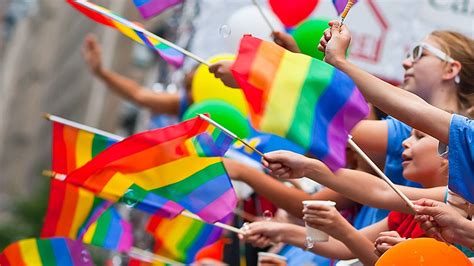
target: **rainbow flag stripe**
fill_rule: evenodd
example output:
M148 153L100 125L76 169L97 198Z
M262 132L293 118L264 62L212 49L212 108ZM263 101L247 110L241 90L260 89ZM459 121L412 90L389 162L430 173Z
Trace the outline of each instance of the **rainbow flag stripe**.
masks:
M90 132L57 122L53 122L53 141L52 168L54 172L61 174L68 174L87 163L98 154L119 141L108 136ZM182 212L183 208L177 204L166 199L153 194L149 194L135 207L146 212L172 218ZM129 199L125 198L124 201L132 201L135 199ZM54 204L52 201L50 204Z
M332 0L334 6L336 10L338 15L341 15L343 12L348 2L348 0ZM353 0L353 4L357 3L359 1L357 0Z
M177 67L182 66L185 57L182 53L160 41L142 27L125 19L109 10L101 6L86 1L78 0L67 0L67 2L79 11L93 20L97 22L111 27L116 29L126 36L139 43L147 46L160 55L167 62Z
M122 219L114 207L111 207L112 203L98 198L91 192L68 183L53 179L51 182L50 196L46 215L41 234L41 238L62 236L75 240L81 240L86 243L103 247L109 249L119 251L129 251L133 242L133 237L131 227L129 223Z
M183 0L132 0L144 19L148 19L157 15L169 8L183 2Z
M249 36L243 36L238 56L232 68L233 74L242 89L249 103L251 122L256 129L282 136L301 146L324 162L333 170L345 166L345 149L350 129L368 114L368 106L363 97L353 82L347 75L322 61L314 59L303 54L292 53L273 43L268 42Z
M5 266L33 265L38 266L56 266L80 266L93 265L92 259L88 251L84 247L80 241L75 241L65 238L51 238L47 239L29 239L21 240L9 245L0 255L0 265Z
M193 219L183 216L179 216L173 219L169 219L156 216L152 216L148 222L147 231L154 236L155 242L154 249L154 253L163 256L185 263L189 263L193 262L198 251L221 238L223 231L221 228ZM229 221L233 218L232 214L227 217L223 220Z
M53 122L53 137L52 170L57 173L64 174L69 174L74 170L82 166L98 154L118 141L98 134L96 134L83 130L56 122Z
M209 123L198 117L176 125L136 134L110 147L98 155L82 167L69 174L65 180L75 185L83 187L112 202L123 201L132 206L143 204L145 200L155 196L163 197L176 203L201 217L206 221L211 223L220 220L233 211L237 200L229 178L222 162L222 157L201 157L210 154L223 154L229 147L231 140L222 140L220 147L217 142L211 143L207 142L213 137L205 137L200 135L208 135L216 129ZM209 153L199 151L199 147L212 144L212 148Z

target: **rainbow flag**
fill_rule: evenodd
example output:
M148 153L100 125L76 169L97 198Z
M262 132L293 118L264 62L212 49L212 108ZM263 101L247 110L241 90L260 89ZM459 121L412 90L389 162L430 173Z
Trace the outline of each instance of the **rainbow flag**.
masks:
M27 239L16 242L7 246L0 255L0 265L5 266L33 265L38 266L80 266L93 265L92 259L89 253L85 248L80 241L75 241L65 238L49 238L47 239Z
M195 256L202 248L214 243L222 236L223 229L210 224L184 216L179 216L173 219L168 219L163 217L153 216L149 219L146 229L149 233L153 235L155 240L154 253L163 256L170 258L174 260L188 264L195 260ZM233 214L231 214L223 220L227 222L231 221L233 217Z
M226 171L222 162L222 156L234 140L201 118L197 117L177 125L136 134L110 147L99 154L82 167L69 174L64 181L83 187L112 202L123 201L134 207L158 196L162 197L174 202L196 214L206 221L212 223L222 219L234 210L237 199Z
M87 163L94 157L105 149L118 142L120 140L104 135L97 134L83 130L57 122L53 122L52 165L52 170L57 173L64 174L68 174Z
M130 250L133 242L133 237L131 225L122 219L115 208L111 207L112 203L98 198L91 192L59 180L52 179L48 208L42 230L41 235L42 238L53 237L66 237L75 240L81 240L86 243L121 252Z
M368 114L368 106L363 97L353 82L347 75L322 61L314 59L303 54L292 53L273 43L260 40L251 36L244 36L241 42L239 54L232 68L233 75L243 90L249 104L251 122L255 129L276 134L285 137L299 145L327 164L331 169L335 170L345 165L345 151L349 130Z
M183 0L132 0L144 19L148 19L157 15L169 8L183 2Z
M52 170L57 173L66 175L87 163L98 154L117 142L123 139L117 136L113 136L106 132L102 132L102 134L94 133L57 122L53 122L53 143L52 166ZM134 207L149 213L172 218L182 212L183 208L177 204L166 199L153 194L150 194ZM125 201L129 202L134 200L125 198ZM54 205L54 202L49 203Z
M139 43L148 47L159 54L165 61L177 67L182 66L185 57L182 53L159 40L148 31L142 27L123 18L109 10L93 3L81 0L67 0L67 2L79 11L93 20L97 22L116 29L126 36Z
M334 6L336 10L338 15L341 15L343 12L349 0L332 0ZM352 0L353 4L357 3L359 1L357 0Z

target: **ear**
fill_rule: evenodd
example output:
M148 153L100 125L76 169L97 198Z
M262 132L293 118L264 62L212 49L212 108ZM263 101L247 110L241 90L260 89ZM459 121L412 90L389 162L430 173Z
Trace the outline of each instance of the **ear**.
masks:
M460 62L459 61L455 61L447 64L445 73L443 75L443 79L446 80L454 80L460 73L462 66Z

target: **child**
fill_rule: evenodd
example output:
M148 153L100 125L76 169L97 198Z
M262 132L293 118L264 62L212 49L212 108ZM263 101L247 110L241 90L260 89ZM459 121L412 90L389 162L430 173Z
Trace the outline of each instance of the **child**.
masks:
M424 232L414 220L415 216L392 211L388 217L372 225L358 231L349 224L334 208L325 206L307 206L304 210L304 219L309 225L324 231L333 237L328 243L316 243L312 251L319 254L339 259L349 259L356 255L365 264L373 264L377 259L373 252L373 243L381 232L392 230L399 234L395 237L398 241L402 241L406 238L412 238L425 236ZM438 156L437 149L438 144L437 140L417 130L413 130L411 136L403 142L405 160L403 164L405 178L421 183L426 187L434 187L445 186L447 182L447 160ZM281 178L296 178L305 176L317 181L324 180L338 179L342 183L340 178L333 175L326 166L319 161L288 152L280 151L266 154L264 165L271 169L272 175ZM269 224L264 224L260 222L250 225L249 236L251 240L260 245L265 244L269 241L289 241L292 245L304 246L305 231L303 227ZM359 182L360 190L368 196L372 193L372 188L363 182ZM280 236L275 230L282 232ZM381 243L379 248L386 246Z

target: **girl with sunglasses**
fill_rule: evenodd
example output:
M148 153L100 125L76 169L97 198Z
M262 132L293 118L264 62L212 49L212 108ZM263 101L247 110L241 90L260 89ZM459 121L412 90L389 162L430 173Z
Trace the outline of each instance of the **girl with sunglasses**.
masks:
M474 97L474 40L465 37L465 42L457 49L449 49L445 52L441 51L442 47L449 47L447 42L456 42L455 37L444 41L434 35L432 39L428 38L426 43L420 45L414 51L412 57L420 63L424 60L438 60L437 67L425 74L425 78L429 79L436 75L442 77L441 82L453 84L452 90L457 91L457 110L452 114L429 104L418 96L390 85L362 70L346 60L344 54L350 42L350 33L345 25L341 27L337 21L330 22L331 29L327 30L320 42L319 49L326 52L326 61L345 72L353 79L368 101L394 117L438 139L443 143L448 144L449 150L448 155L450 164L449 173L449 188L466 199L470 204L474 203L474 122L464 116L472 116ZM439 41L436 45L433 40Z

